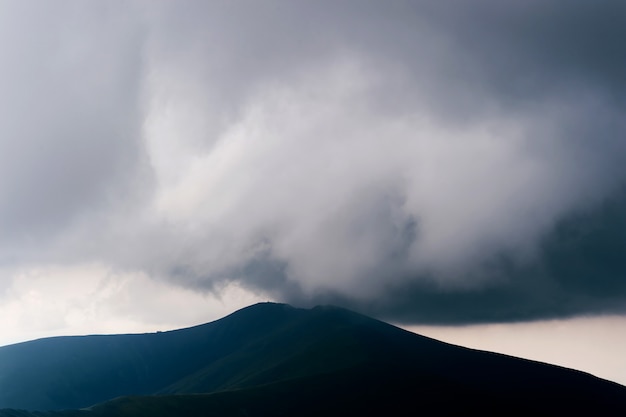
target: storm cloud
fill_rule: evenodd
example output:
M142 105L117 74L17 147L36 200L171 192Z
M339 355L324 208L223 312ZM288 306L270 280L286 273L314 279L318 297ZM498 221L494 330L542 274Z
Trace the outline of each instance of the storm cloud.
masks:
M526 320L587 314L624 313L626 306L626 51L626 4L622 1L528 1L517 4L494 1L311 1L239 1L133 2L4 2L0 14L1 108L0 169L0 259L6 288L13 272L37 266L98 264L196 290L217 293L230 282L279 300L298 304L335 303L405 323L458 323Z

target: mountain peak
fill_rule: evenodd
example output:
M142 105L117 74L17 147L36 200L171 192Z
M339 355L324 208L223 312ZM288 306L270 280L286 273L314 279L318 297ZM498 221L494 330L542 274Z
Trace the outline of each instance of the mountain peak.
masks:
M450 411L485 411L509 404L523 404L527 411L548 410L606 411L615 408L626 411L626 388L577 371L501 355L467 349L419 336L374 319L334 306L317 306L311 309L296 308L286 304L266 302L252 305L219 320L199 326L168 332L137 335L90 336L77 338L65 337L36 341L0 349L0 407L41 410L83 408L121 396L140 395L138 408L145 414L156 414L141 407L161 401L167 402L166 407L189 407L185 401L200 401L214 415L218 403L270 407L262 415L276 415L277 404L286 407L282 415L345 415L350 410L369 410L405 412L415 407L414 393L418 392L422 401ZM125 406L124 400L93 407L93 417L116 415L110 409ZM222 415L240 415L237 407L231 414L216 412ZM311 406L308 414L301 409L305 403ZM448 398L455 398L455 405L449 403ZM197 395L187 400L186 394Z

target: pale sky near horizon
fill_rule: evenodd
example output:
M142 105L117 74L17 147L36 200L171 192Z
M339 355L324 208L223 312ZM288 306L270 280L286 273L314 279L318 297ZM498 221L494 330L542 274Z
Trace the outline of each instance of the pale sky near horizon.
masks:
M450 343L481 350L496 352L580 370L626 386L626 359L623 354L626 350L626 318L622 316L604 317L600 316L558 320L553 320L508 324L491 324L460 326L401 326L409 331Z
M220 299L209 294L201 295L174 288L166 288L153 282L141 285L128 282L117 282L118 291L127 291L132 294L133 290L123 287L136 284L151 294L147 304L138 306L122 305L116 296L116 306L107 306L105 300L92 301L90 307L80 306L71 307L72 297L64 300L62 295L55 294L62 305L56 305L56 311L42 310L38 300L42 295L34 291L28 292L17 304L0 307L0 316L14 319L0 324L0 346L48 337L97 334L141 333L172 330L209 322L220 318L248 305L269 300L249 293L239 287L232 287L225 290ZM491 351L577 369L626 386L626 358L623 354L626 350L626 317L620 316L541 321L528 323L471 325L463 326L398 326L410 331L446 342L476 349ZM68 288L61 285L60 292L68 294ZM117 316L106 311L118 308ZM157 318L159 313L167 318ZM37 311L40 317L32 312Z
M459 343L564 361L574 368L606 370L614 362L612 378L624 382L622 350L626 304L626 133L626 1L532 0L517 2L490 0L318 0L187 0L174 2L157 0L0 0L0 344L53 335L134 332L172 329L210 321L255 301L274 300L304 307L332 303L405 326L416 326Z

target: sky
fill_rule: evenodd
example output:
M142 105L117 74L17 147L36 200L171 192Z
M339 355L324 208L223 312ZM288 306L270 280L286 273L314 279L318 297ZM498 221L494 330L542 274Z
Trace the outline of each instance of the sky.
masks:
M307 307L319 304L340 305L409 328L481 348L504 349L515 341L517 355L553 361L559 352L583 352L566 365L600 374L613 363L613 374L604 377L626 383L624 327L626 323L626 67L626 2L615 0L531 0L513 3L493 0L291 1L216 0L212 1L0 1L0 317L0 345L51 335L165 330L210 321L254 302L272 300Z

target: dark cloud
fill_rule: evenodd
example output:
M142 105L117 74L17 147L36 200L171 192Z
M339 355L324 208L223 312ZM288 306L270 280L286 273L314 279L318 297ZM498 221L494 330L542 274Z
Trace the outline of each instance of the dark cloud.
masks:
M471 288L442 288L432 276L413 277L408 276L398 284L387 287L377 297L364 300L354 298L349 295L329 292L317 294L313 299L303 298L301 293L293 292L287 294L294 302L308 305L322 303L339 304L402 323L459 324L518 321L569 317L584 314L625 314L626 310L626 261L624 254L626 238L626 190L621 190L591 210L571 214L558 221L541 242L538 256L531 262L517 262L514 254L498 253L493 258L462 273L461 279L467 282L483 281L482 285Z
M626 268L621 260L624 246L626 158L625 86L626 58L621 44L626 35L626 7L622 1L529 1L517 4L486 0L472 2L402 1L385 4L375 1L303 2L240 1L89 4L65 1L37 15L32 8L8 2L2 55L11 64L0 76L5 137L0 142L3 161L0 171L0 224L6 232L0 254L3 264L26 268L35 264L99 262L110 267L146 273L200 291L215 291L232 281L296 304L333 302L404 322L441 322L510 321L622 311L626 297Z

